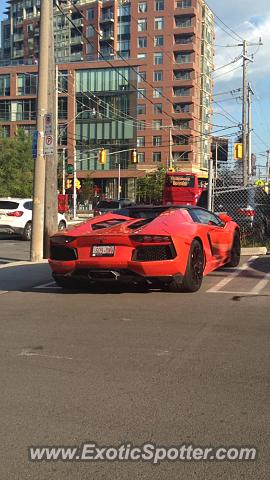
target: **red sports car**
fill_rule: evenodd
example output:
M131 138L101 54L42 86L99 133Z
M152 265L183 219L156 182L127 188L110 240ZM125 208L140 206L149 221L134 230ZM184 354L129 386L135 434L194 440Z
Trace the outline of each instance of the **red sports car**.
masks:
M218 216L207 210L198 207L184 206L176 209L167 209L154 218L141 218L132 218L112 213L97 217L75 227L68 231L55 234L51 239L51 245L49 261L56 283L63 288L72 289L84 286L90 287L106 281L142 283L172 290L194 292L200 288L203 276L223 265L236 267L240 260L240 237L238 225L225 214Z

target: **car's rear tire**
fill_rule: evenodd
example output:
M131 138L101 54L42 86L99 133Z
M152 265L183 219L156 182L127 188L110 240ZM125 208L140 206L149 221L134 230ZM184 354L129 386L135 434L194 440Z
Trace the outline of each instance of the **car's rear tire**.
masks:
M235 232L234 237L233 243L231 251L231 258L230 262L228 262L226 266L228 267L235 268L239 265L240 261L241 253L241 243L240 236L239 232Z
M185 275L182 279L174 279L169 285L169 290L175 292L195 292L199 290L202 283L205 260L203 248L199 240L194 239L192 243L190 248Z
M29 222L25 225L22 235L22 239L25 241L29 241L31 240L32 232L32 224L33 223Z
M71 291L78 290L82 289L81 288L80 284L76 281L74 279L62 277L58 277L54 278L56 284L63 289Z

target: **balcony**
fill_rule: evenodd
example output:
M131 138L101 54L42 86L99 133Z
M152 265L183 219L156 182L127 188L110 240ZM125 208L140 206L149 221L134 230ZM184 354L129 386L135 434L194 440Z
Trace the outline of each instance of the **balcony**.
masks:
M111 32L103 32L103 34L101 34L100 38L100 42L109 41L114 41L114 33L113 31Z
M22 31L21 33L15 33L13 37L14 42L20 42L24 40L24 36Z
M81 36L79 34L78 36L72 37L71 38L71 45L79 45L77 44L83 45L83 41Z
M20 50L14 50L13 55L15 58L23 57L24 53L23 49L18 49Z
M100 19L100 23L114 22L114 17L113 13L109 13L111 14L102 15L102 17Z

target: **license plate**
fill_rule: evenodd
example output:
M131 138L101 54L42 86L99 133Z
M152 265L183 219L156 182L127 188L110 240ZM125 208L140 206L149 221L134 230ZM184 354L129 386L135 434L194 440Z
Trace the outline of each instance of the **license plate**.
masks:
M114 256L115 248L114 246L110 245L100 245L96 246L93 246L92 249L92 255L93 257L110 256Z

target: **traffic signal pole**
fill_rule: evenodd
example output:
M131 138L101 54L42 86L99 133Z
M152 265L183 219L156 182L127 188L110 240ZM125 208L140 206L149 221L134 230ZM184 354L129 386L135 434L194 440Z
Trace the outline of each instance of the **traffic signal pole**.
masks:
M38 134L37 151L37 157L35 161L33 188L33 207L32 230L32 234L30 258L32 262L40 262L43 258L43 245L44 223L45 178L45 168L44 145L44 116L47 111L48 72L49 50L49 43L48 28L50 17L50 6L48 0L41 0L40 9L40 49L38 71L38 80L37 115L37 130Z
M77 158L76 145L74 148L74 164L73 183L73 219L77 219L77 191L76 187L77 179Z

